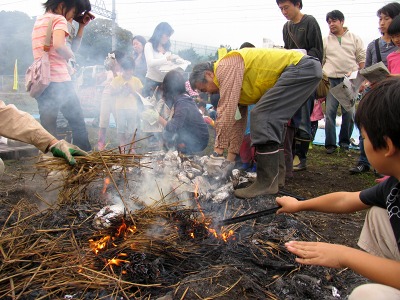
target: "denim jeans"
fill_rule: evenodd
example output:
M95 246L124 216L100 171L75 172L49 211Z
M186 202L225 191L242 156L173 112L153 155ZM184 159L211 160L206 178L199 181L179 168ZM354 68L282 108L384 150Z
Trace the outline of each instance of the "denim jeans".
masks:
M358 159L358 164L361 164L370 166L370 164L366 155L364 147L364 140L360 134L359 141L360 155Z
M79 99L76 94L72 81L67 82L51 82L44 92L36 99L38 103L41 125L54 136L56 136L58 111L60 111L68 122L72 132L72 142L83 150L87 151L91 150L83 114Z
M329 92L326 99L326 110L325 133L326 137L325 142L325 147L337 147L336 122L337 111L340 104L336 98ZM350 143L350 138L354 127L354 123L355 107L353 106L350 111L346 111L341 105L342 117L342 122L340 131L339 136L339 147L349 147ZM342 82L344 78L329 78L330 86L332 88L336 86Z

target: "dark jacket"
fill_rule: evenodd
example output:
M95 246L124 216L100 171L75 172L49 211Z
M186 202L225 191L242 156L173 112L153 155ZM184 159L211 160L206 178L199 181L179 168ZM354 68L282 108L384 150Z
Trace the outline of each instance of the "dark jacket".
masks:
M194 152L198 152L204 150L208 144L209 135L208 126L205 122L202 115L193 99L188 94L183 94L174 102L174 114L171 120L166 124L164 136L168 143L175 142L176 147L184 153L190 154Z
M322 64L323 54L323 42L320 28L318 23L314 17L310 15L304 15L302 19L299 23L295 24L293 22L289 21L284 25L283 30L283 39L285 44L284 49L305 49L308 55L318 58ZM290 36L288 31L289 29L294 38L295 42L293 40Z

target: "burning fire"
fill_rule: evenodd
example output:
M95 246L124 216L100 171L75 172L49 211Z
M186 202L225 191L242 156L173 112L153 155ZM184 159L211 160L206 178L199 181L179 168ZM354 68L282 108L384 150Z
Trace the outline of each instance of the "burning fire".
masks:
M111 236L106 236L97 241L95 241L92 239L89 240L89 243L90 247L95 254L97 255L101 250L106 249L107 249L107 246L111 238Z
M131 254L121 253L117 253L113 250L119 247L118 243L131 237L138 232L137 227L133 225L131 226L121 217L121 223L116 229L115 226L112 234L108 234L96 240L91 238L89 241L89 245L92 251L102 259L106 267L110 268L112 270L114 266L120 267L121 274L126 274L128 268L135 263L135 259ZM211 227L211 222L204 213L199 201L198 185L196 185L194 194L198 209L197 211L200 213L201 217L199 218L183 214L180 216L179 211L176 219L179 223L172 224L175 229L183 233L183 237L189 237L192 239L206 238L212 236L217 239L222 240L226 242L230 240L235 240L234 230L224 231L222 227L219 231ZM111 178L106 178L104 184L103 193L105 193ZM109 249L112 249L112 255L106 257ZM131 249L135 249L135 246L131 246Z
M114 258L106 260L108 261L107 265L114 265L119 266L124 263L130 263L130 261L126 260L124 260L116 258Z
M116 238L123 237L125 238L128 234L132 234L136 232L137 230L136 226L127 226L127 225L123 219L122 218L122 223L118 228L114 236L109 235L105 236L100 239L96 241L92 239L89 240L89 245L93 252L97 255L100 251L108 249L110 245L113 245L113 240L114 242ZM120 254L121 257L124 254Z
M102 194L105 194L108 186L110 184L111 180L109 177L106 177L104 180L104 186L103 184Z
M199 201L198 184L195 184L194 196L200 213L201 213L203 219L202 221L205 225L204 227L208 230L210 234L212 234L215 238L220 239L221 239L225 242L226 242L230 239L235 240L234 231L232 230L227 231L229 232L224 232L218 233L217 230L209 227L209 223L207 223L206 217L203 211ZM193 232L191 232L190 235L192 238L196 238Z

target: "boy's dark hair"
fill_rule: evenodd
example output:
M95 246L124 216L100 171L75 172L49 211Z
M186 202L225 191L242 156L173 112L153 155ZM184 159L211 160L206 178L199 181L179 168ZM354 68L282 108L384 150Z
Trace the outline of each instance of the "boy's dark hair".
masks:
M248 48L255 48L255 47L252 43L248 42L244 42L240 47L239 49Z
M355 123L360 130L362 129L366 132L374 150L385 148L387 145L385 137L387 137L391 139L396 148L400 149L400 96L399 92L400 88L400 78L392 77L385 80L379 83L370 91L364 96L359 105L355 117Z
M292 3L296 6L298 2L300 5L299 4L300 11L303 7L302 0L276 0L276 3L279 5L281 3L287 2L288 1Z
M377 11L377 15L379 18L381 14L388 16L393 19L398 15L400 14L400 3L394 2L387 4Z
M332 11L328 13L327 12L326 18L326 22L330 21L329 20L329 19L334 20L338 20L343 22L345 19L345 18L342 12L338 10L334 10Z
M387 32L390 36L400 34L400 15L397 15L392 21L388 28Z
M174 100L179 96L185 93L186 93L186 88L185 83L186 81L181 71L175 70L173 70L168 72L164 78L162 85L163 93L164 98L165 97L166 101L170 100Z
M170 36L174 33L174 31L170 24L166 22L160 22L156 27L149 41L152 45L155 50L157 49L160 43L163 34ZM167 43L163 45L163 48L167 51L169 50L171 45L170 41L167 42Z
M135 62L133 58L129 56L127 56L122 59L123 60L118 61L122 69L126 71L130 70L134 70L135 68Z

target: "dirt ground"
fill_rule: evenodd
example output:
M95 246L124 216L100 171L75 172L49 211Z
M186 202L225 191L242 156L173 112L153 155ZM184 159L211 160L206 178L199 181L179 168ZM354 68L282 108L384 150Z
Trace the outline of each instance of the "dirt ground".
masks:
M309 198L336 191L358 191L374 185L376 178L372 171L358 175L349 175L349 169L357 159L358 151L339 152L329 155L325 153L324 147L314 145L309 152L307 170L294 173L294 177L286 181L285 191L300 197ZM311 240L317 240L357 247L357 240L362 227L365 213L361 212L348 215L336 215L308 212L303 212L295 215L296 227L305 227ZM29 202L35 198L34 194L44 189L39 178L33 176L35 159L26 158L18 161L6 161L6 172L0 180L0 199L2 203L10 204L17 203L24 198ZM307 273L297 275L301 280L284 281L274 280L269 283L264 281L264 287L271 283L270 291L272 295L261 297L252 297L251 292L259 291L259 295L266 292L262 286L252 287L255 278L245 277L242 282L242 291L238 291L238 295L244 291L250 296L234 298L221 296L220 299L263 299L267 298L276 299L319 299L313 295L301 294L284 296L279 291L287 289L290 284L296 285L306 281L313 281L312 274L318 274L322 277L329 277L333 274L343 274L342 279L334 283L349 289L346 293L350 292L352 287L363 282L360 278L341 271L326 271L322 268L316 269L306 267ZM220 282L221 286L225 284L235 284L233 279L237 276L243 276L234 265L241 263L232 256L232 261L224 261L224 265L228 263L233 266L219 271L227 276L219 275L221 279L232 277L232 283ZM293 226L292 219L279 216L273 223L282 231ZM96 143L97 129L88 125L91 144ZM182 287L177 296L164 299L199 299L195 297L184 297L185 291ZM4 207L0 209L0 220L3 225L9 212ZM260 227L260 231L254 235L263 239L266 228L269 235L272 225L270 229L267 227ZM35 107L27 100L20 101L26 111ZM214 272L215 268L202 271L202 276L207 277ZM253 275L258 278L266 275L255 270ZM210 287L208 283L203 286L197 285L206 292ZM191 282L191 278L189 277L181 282L184 288L186 282ZM225 252L234 252L239 250L227 248ZM112 137L115 131L109 130L108 136ZM260 223L271 219L258 218ZM254 206L263 209L261 205L254 204ZM89 297L84 299L98 299ZM246 228L242 229L244 233Z
M286 180L285 190L294 195L305 198L310 198L329 193L339 191L358 191L369 187L375 184L376 177L372 171L358 175L350 175L348 169L353 165L357 158L358 154L358 150L351 150L347 152L337 152L330 155L326 155L324 147L314 145L309 152L308 165L307 170L294 173L294 177ZM364 213L360 212L348 215L337 215L309 212L303 212L298 214L303 220L311 226L323 237L329 242L355 246L364 220ZM10 187L14 187L18 190L18 185L25 186L30 186L31 167L35 160L27 158L17 161L6 161L6 173L10 176L4 176L0 183L1 188L0 191L7 191ZM9 192L9 196L14 195ZM15 196L18 197L18 191Z
M253 241L257 240L267 242L275 241L280 244L285 241L287 233L295 228L308 240L316 240L347 245L355 248L363 222L364 212L356 213L349 215L334 215L319 213L305 212L294 215L294 219L289 217L279 216L278 218L264 217L257 219L259 225L255 225L250 229L244 225L237 229L243 236L243 241L237 244L229 245L221 250L224 255L221 263L224 267L220 265L208 268L183 279L180 283L180 289L173 298L170 291L166 299L198 299L188 291L185 297L186 290L209 296L217 294L216 285L194 283L215 276L215 284L222 286L231 285L236 287L229 293L237 293L237 297L232 298L232 294L222 295L217 299L319 299L315 295L319 295L324 299L335 299L325 287L331 285L339 288L341 293L349 294L354 286L364 283L363 279L349 271L333 270L326 270L321 267L309 267L297 271L295 275L286 277L281 274L287 268L293 268L293 264L288 266L279 261L258 262L254 263L255 258L263 245L248 245L245 240ZM372 172L359 175L350 175L348 169L353 163L357 156L357 152L352 150L345 153L339 152L327 156L323 147L315 147L309 152L308 170L296 173L292 179L288 180L284 190L297 196L308 198L335 191L355 191L363 189L375 183L375 177ZM0 184L0 201L8 204L0 208L0 217L2 225L9 212L9 204L17 203L22 199L29 201L36 199L35 193L40 193L43 188L40 178L32 177L33 165L36 159L23 159L18 161L6 161L6 173L3 177ZM230 199L232 207L241 207L262 210L265 206L260 198L253 202ZM284 256L283 262L292 261L281 249L277 252ZM86 295L75 299L98 299L98 297ZM267 268L269 276L254 265L262 268ZM243 269L251 270L251 275L243 273ZM255 285L253 276L261 280ZM224 210L216 204L213 209ZM240 285L236 282L237 278L241 279ZM269 286L266 293L265 286ZM276 236L270 234L276 232ZM250 235L246 233L252 231ZM252 250L248 251L249 246Z

